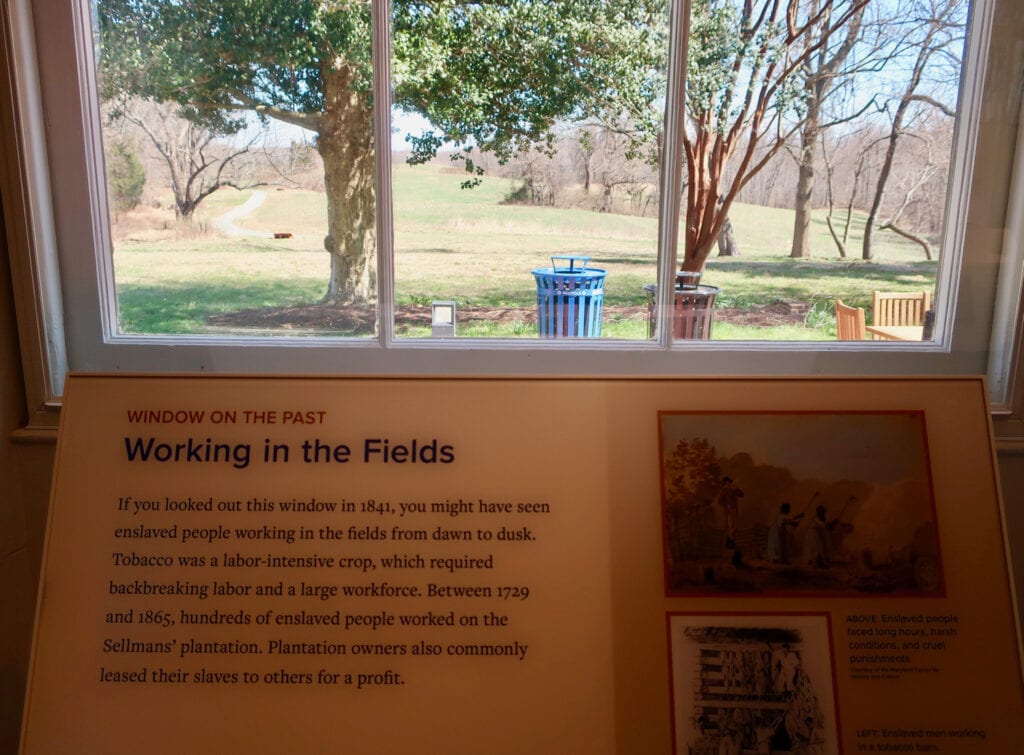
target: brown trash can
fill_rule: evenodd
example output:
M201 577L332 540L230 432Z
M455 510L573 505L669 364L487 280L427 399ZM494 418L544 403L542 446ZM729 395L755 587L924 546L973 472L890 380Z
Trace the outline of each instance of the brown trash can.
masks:
M676 283L673 301L673 340L711 340L714 313L713 309L716 296L722 290L717 287L705 285L688 286ZM648 295L649 337L654 338L656 327L656 284L649 284L643 287Z

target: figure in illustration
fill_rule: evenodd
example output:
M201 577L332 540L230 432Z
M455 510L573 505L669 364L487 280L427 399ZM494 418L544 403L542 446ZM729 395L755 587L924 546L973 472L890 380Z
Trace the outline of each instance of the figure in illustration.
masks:
M768 531L767 537L766 550L769 560L775 563L786 564L790 563L792 550L793 532L803 517L803 513L795 515L791 514L792 508L790 502L783 502L780 506L779 513Z
M774 687L776 693L787 696L792 695L795 689L800 663L799 654L791 649L789 643L784 643L775 650L773 656L773 664L775 672Z
M725 719L718 750L719 755L741 755L742 751L742 739L743 729L741 717L739 711L734 709Z
M721 479L722 486L717 500L724 512L726 527L726 549L731 550L736 547L735 540L736 525L738 516L739 500L745 493L733 482L732 478L726 476Z
M833 563L837 536L837 531L843 516L850 504L855 502L856 498L851 496L836 517L828 519L826 506L822 504L818 505L815 512L815 516L804 535L803 548L803 562L810 566L821 569L828 568Z
M756 688L757 694L765 694L771 691L773 686L772 654L770 650L765 650L761 652L760 674L759 672Z
M831 542L832 534L839 522L839 518L827 519L827 508L822 504L817 506L814 517L804 535L803 548L803 560L805 564L818 568L827 568L831 562Z

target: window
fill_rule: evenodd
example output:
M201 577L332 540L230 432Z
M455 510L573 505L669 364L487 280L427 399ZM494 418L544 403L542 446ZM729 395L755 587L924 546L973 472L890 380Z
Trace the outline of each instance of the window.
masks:
M40 393L57 396L65 363L75 370L392 373L817 374L977 373L988 370L1002 224L1011 169L1004 156L1011 153L1018 102L1012 65L1002 53L1023 37L1008 0L980 0L973 4L959 105L959 126L953 135L943 259L936 272L939 306L934 341L904 348L890 344L818 342L673 339L665 323L671 320L671 290L676 267L671 250L686 247L677 220L686 216L682 152L687 143L682 118L669 118L663 130L657 245L663 251L631 285L643 306L641 278L658 282L656 312L668 314L653 339L644 331L588 341L510 337L437 339L395 329L395 313L410 303L422 307L429 318L430 301L457 299L457 312L467 305L464 292L416 289L415 255L425 253L400 232L399 213L409 213L395 185L407 167L378 152L373 175L377 191L376 224L380 323L375 336L346 339L312 336L269 339L231 333L165 337L124 325L115 293L118 260L103 253L111 244L101 149L103 116L97 98L89 6L77 0L17 0L9 6L6 19L17 107L8 117L8 140L19 146L17 192L5 191L5 209L10 219L9 196L28 210L19 227L32 254L24 259L42 285L32 291L32 322L41 322L52 348L34 361L51 385ZM376 108L373 136L377 144L391 144L392 100L397 113L443 107L436 102L415 102L423 93L396 83L405 75L395 51L419 36L402 37L402 22L412 29L422 18L399 18L391 35L387 21L394 18L385 3L373 3L374 35L372 93ZM672 2L668 8L667 59L681 61L686 29L693 35L700 3ZM1004 357L1017 332L1011 326L991 353L999 372L992 384L1006 389L997 402L1006 400L1012 361ZM685 83L678 63L662 73L667 111L681 113ZM1005 282L996 322L1015 324L1020 290ZM517 164L513 190L538 191L528 160ZM455 70L449 82L455 102L467 101L465 71ZM460 147L476 146L487 133L467 130ZM969 191L976 176L984 175L985 196ZM525 285L531 288L530 265L518 264ZM431 153L430 137L410 144ZM437 4L408 4L426 15ZM624 188L611 201L634 201ZM636 202L645 204L644 190L636 189ZM641 84L658 81L656 68ZM582 129L571 136L586 147ZM480 61L457 61L468 70ZM573 128L586 128L585 119L576 119ZM646 102L658 104L660 95L652 93ZM652 178L634 182L649 188ZM107 170L114 153L108 146ZM413 211L427 204L414 200Z

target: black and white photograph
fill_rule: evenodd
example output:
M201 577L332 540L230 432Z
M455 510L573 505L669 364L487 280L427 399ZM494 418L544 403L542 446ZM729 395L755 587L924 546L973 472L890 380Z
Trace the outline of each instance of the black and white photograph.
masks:
M673 725L676 755L833 755L839 752L827 617L823 615L747 614L674 614L669 617L672 677Z

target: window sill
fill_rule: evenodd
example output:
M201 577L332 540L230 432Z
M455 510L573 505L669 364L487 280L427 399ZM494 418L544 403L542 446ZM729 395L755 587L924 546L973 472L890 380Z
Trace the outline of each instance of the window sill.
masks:
M22 427L13 431L9 437L12 443L23 445L44 444L56 443L61 407L60 399L49 401L33 413L28 422Z

